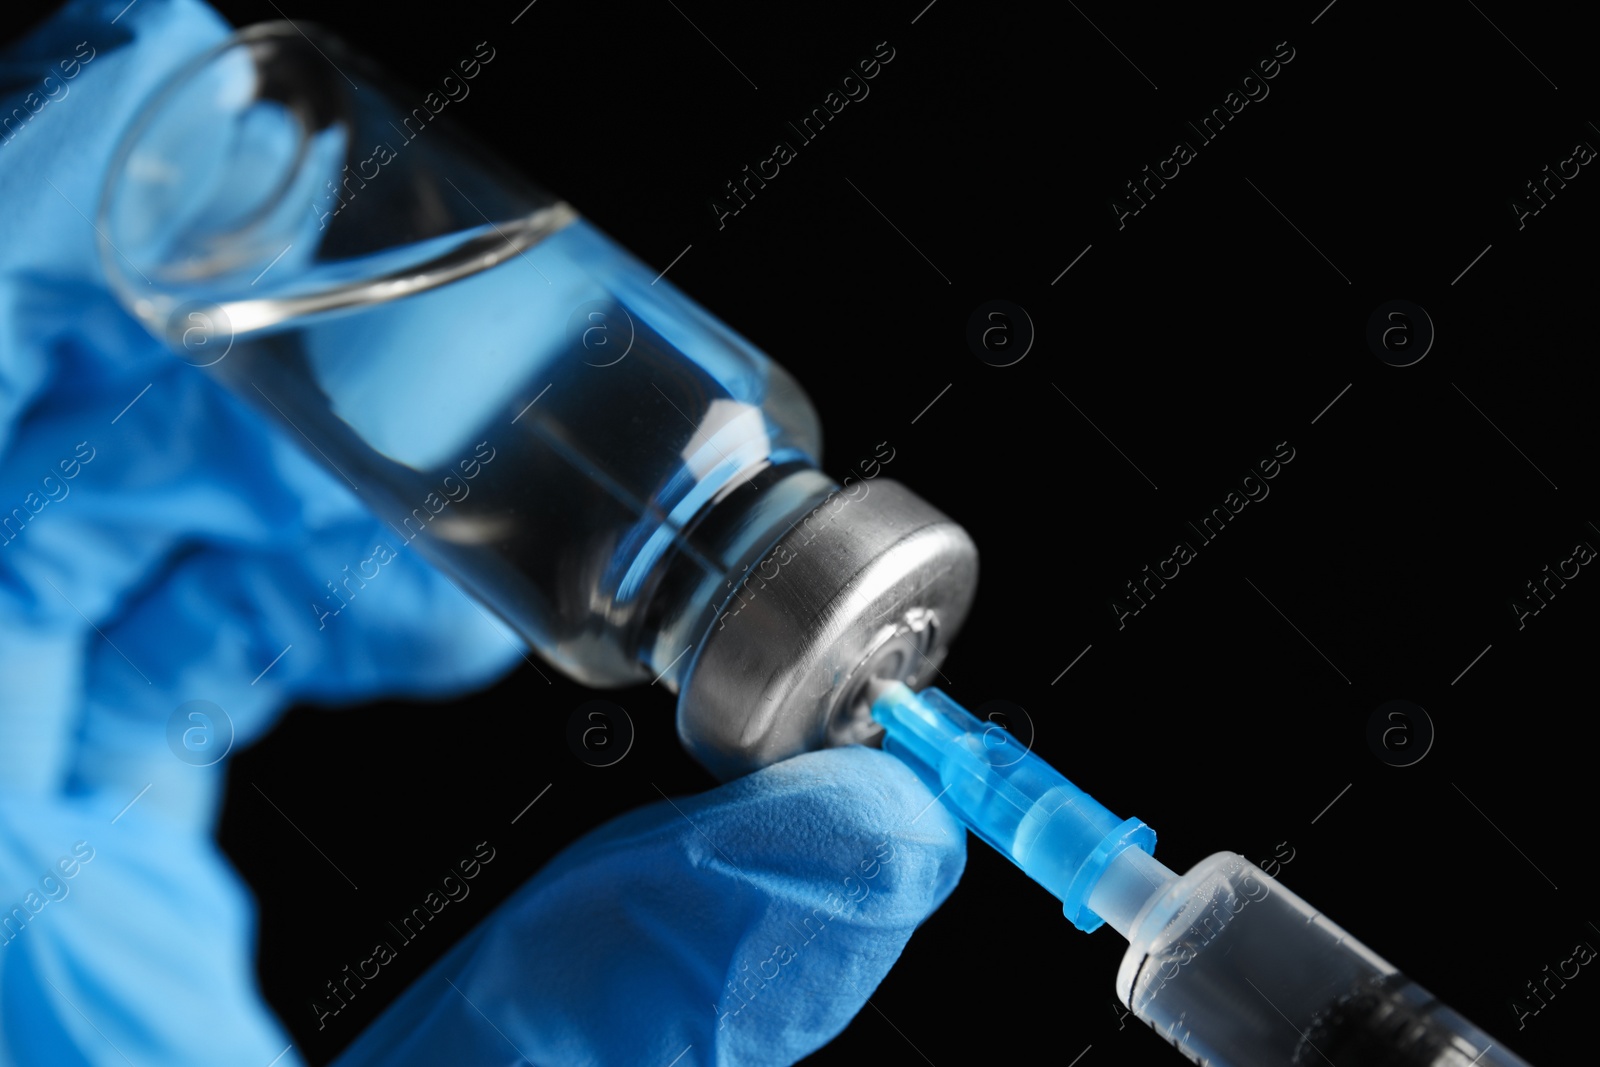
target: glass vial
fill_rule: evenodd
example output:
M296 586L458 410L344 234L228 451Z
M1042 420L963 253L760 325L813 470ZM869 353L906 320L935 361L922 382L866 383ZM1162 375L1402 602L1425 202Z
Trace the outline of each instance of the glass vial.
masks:
M976 552L961 528L888 479L834 481L818 469L822 441L816 413L790 374L555 197L529 184L451 129L444 111L496 57L485 43L432 93L400 92L327 34L271 22L246 29L195 60L149 101L112 165L100 206L103 263L124 305L181 357L241 396L344 481L392 529L576 681L603 688L655 681L680 692L679 733L699 758L725 777L821 745L868 739L876 729L858 695L871 673L924 681L966 613L976 575Z

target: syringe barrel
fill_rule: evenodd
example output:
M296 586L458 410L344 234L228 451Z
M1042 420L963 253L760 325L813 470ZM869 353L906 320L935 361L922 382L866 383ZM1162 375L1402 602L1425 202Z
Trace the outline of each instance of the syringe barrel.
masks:
M1433 997L1277 881L1239 855L1225 852L1208 857L1154 898L1135 923L1117 981L1118 997L1194 1063L1225 1067L1525 1067L1527 1063Z

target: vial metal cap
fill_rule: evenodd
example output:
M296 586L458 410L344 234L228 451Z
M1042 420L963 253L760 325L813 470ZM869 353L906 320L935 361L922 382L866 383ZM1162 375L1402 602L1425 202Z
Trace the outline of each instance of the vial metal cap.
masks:
M883 732L870 713L874 681L903 681L915 690L933 681L950 642L966 618L975 593L978 565L976 545L960 526L899 483L880 478L858 500L836 493L792 525L752 566L713 619L680 690L676 725L683 745L710 771L725 781L802 752L851 743L877 743Z

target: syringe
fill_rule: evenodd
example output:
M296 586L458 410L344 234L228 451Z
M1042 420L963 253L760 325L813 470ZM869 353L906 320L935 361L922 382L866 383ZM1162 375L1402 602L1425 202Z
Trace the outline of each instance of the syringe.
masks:
M872 715L886 730L884 749L904 760L967 826L1062 901L1066 917L1087 933L1107 922L1130 942L1115 983L1121 1001L1195 1063L1228 1067L1524 1067L1528 1064L1436 999L1259 868L1231 851L1213 854L1181 877L1152 856L1156 834L1138 819L1120 820L996 724L983 722L935 688L916 693L896 683L876 696Z

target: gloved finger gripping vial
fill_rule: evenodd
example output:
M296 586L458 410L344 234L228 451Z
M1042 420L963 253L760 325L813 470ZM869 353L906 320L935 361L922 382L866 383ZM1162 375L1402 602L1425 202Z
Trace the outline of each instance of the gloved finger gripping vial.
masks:
M573 679L601 688L655 681L679 694L678 731L688 750L727 779L801 752L875 737L865 685L874 677L926 682L967 614L976 583L977 550L963 529L883 473L895 455L888 441L840 483L818 469L822 438L815 410L789 373L591 225L570 204L534 187L440 122L323 34L320 49L287 22L250 27L194 61L148 104L112 164L99 211L103 262L121 301L173 350L247 400L359 496L394 530ZM337 576L307 608L314 621L373 578L374 567ZM496 58L486 44L462 68L458 87Z

